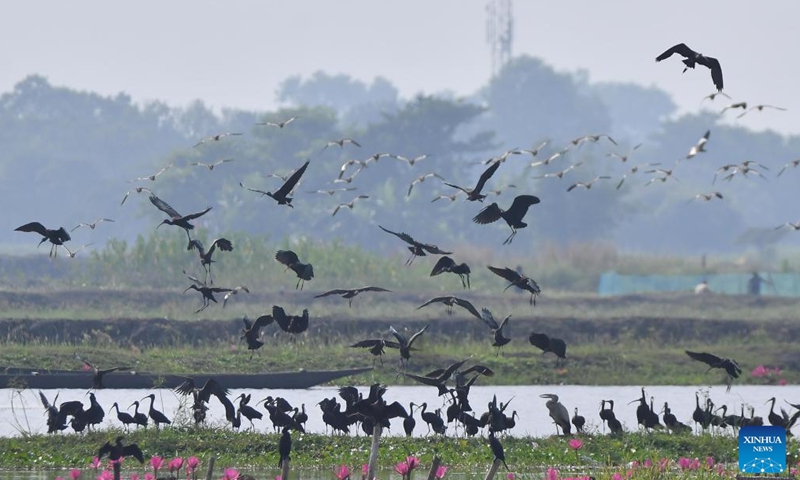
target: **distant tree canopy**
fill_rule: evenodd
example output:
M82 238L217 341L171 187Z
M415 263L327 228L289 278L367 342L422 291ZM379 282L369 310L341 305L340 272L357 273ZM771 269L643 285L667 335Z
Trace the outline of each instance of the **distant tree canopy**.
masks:
M46 78L32 74L0 97L0 170L5 186L0 197L6 206L7 225L0 235L4 243L30 243L30 237L10 231L24 223L38 220L47 226L68 228L101 217L117 219L92 231L76 230L74 242L102 244L113 237L130 240L154 228L163 217L134 187L149 187L183 214L214 207L196 224L211 236L237 230L279 239L294 237L340 240L366 247L402 251L397 240L379 230L377 224L440 244L472 244L499 249L508 227L501 221L489 227L473 224L472 217L494 201L505 210L519 194L536 194L543 202L532 207L524 221L529 224L506 250L526 255L547 242L565 244L603 239L630 249L679 253L724 251L740 248L733 241L748 227L773 228L797 217L790 207L799 200L793 179L800 171L792 167L776 180L775 172L798 155L800 138L752 131L719 123L719 115L703 112L674 119L675 104L658 88L616 83L591 84L580 74L558 72L538 59L522 56L514 59L471 98L460 99L448 94L422 95L403 100L389 80L378 78L369 83L341 74L318 72L309 78L287 77L276 95L283 108L268 112L225 109L216 114L199 100L178 109L157 101L139 106L123 93L109 97L51 85ZM549 139L537 157L510 154L484 189L489 196L483 203L432 199L458 192L433 175L409 188L414 179L431 172L459 185L473 187L489 158L514 148L529 148ZM285 176L308 160L311 164L296 190L293 210L242 187L271 191L280 187ZM770 167L764 178L714 175L722 165L753 159ZM367 163L348 183L337 183L343 162L352 159ZM686 153L709 128L712 132L705 152L687 161ZM388 155L366 162L375 153L427 158L412 166ZM362 146L326 147L328 140L354 137ZM675 180L650 182L656 168L672 170ZM615 138L617 146L605 138L572 144L579 136L603 133ZM591 189L566 189L577 181L587 182L599 175L613 178L597 180ZM200 139L222 132L242 133L193 147ZM129 180L149 175L168 165L174 165L154 182ZM706 202L694 196L718 190L725 199ZM530 167L531 162L540 161L571 147L548 165ZM298 119L282 129L257 122L281 122L293 116ZM350 208L334 209L359 195L369 195ZM562 171L571 165L579 165L561 177L534 178ZM212 170L193 163L209 163L234 158ZM183 235L174 228L164 227L159 235ZM345 180L360 168L356 163L341 175ZM315 191L356 187L330 195ZM609 153L627 155L625 163ZM124 206L119 204L126 192L131 192ZM644 164L636 174L630 167Z

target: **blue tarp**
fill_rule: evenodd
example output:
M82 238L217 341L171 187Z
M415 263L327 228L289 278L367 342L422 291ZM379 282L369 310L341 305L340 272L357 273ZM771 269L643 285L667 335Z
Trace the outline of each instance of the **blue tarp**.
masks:
M693 292L696 286L705 279L712 292L735 295L747 293L747 286L752 274L720 274L698 275L621 275L614 272L606 272L601 275L598 288L598 294L602 296L642 293L675 292ZM761 293L765 295L800 297L800 274L794 273L784 273L780 274L760 273L766 282L761 284Z

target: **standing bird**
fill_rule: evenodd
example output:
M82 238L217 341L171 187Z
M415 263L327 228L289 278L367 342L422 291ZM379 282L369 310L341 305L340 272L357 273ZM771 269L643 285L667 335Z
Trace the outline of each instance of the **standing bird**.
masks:
M62 227L56 230L47 229L40 222L31 222L16 228L14 231L27 232L25 233L32 232L40 234L43 238L36 247L47 241L51 242L50 258L51 257L57 256L57 249L59 245L62 245L66 242L71 240L69 233Z
M199 218L209 212L213 207L209 207L202 211L183 216L167 203L152 193L149 197L152 204L157 208L171 217L162 221L156 228L159 228L162 224L173 225L182 228L186 233L190 243L187 249L191 249L191 243L192 239L188 231L196 228L189 221Z
M58 407L55 406L58 399L59 394L56 394L52 405L40 389L39 396L42 404L45 410L47 417L46 423L48 427L48 434L64 430L67 428L66 421L66 413L61 413Z
M719 61L715 58L705 56L691 49L682 42L670 48L655 58L657 63L664 60L677 53L685 57L683 61L686 67L683 72L690 68L694 69L696 64L702 65L710 69L713 82L718 91L723 91L723 77L721 67Z
M494 431L490 431L489 436L489 445L492 452L495 460L500 460L508 471L510 471L506 463L503 447L499 440L495 436Z
M233 250L233 246L230 240L223 238L218 238L213 241L209 249L206 251L202 243L196 239L190 240L189 245L189 249L197 249L200 258L201 264L204 267L206 274L205 278L208 283L213 285L213 277L211 273L211 264L214 263L212 256L217 247L222 251L229 252Z
M728 358L722 358L712 354L708 353L693 352L688 350L684 352L693 359L709 365L709 370L716 368L724 369L727 375L727 387L726 391L729 392L731 388L733 379L738 378L742 371L735 360Z
M585 417L578 414L578 409L576 406L574 409L574 414L570 422L576 427L576 432L584 433Z
M234 159L232 158L228 158L226 159L222 159L212 163L208 164L201 162L195 162L190 165L195 166L201 166L206 167L209 171L213 171L215 167L224 163L226 163L234 161Z
M389 230L379 225L382 230L396 236L411 246L406 247L412 253L411 257L407 260L406 265L410 265L417 256L426 256L426 252L439 255L448 255L454 253L441 250L438 246L430 244L425 244L417 241L405 232L399 233Z
M114 402L111 408L112 412L115 408L117 411L117 416L118 420L122 423L126 431L128 430L128 426L136 423L133 417L130 413L124 412L121 411L117 402Z
M504 290L504 291L513 286L531 293L530 304L535 306L536 298L541 292L541 290L537 283L532 279L519 273L513 269L507 268L500 268L491 266L487 266L493 273L509 281L510 283Z
M125 437L117 436L114 444L107 442L98 450L98 458L102 459L104 456L108 455L110 460L113 462L119 461L123 457L131 456L143 464L144 460L143 453L137 444L123 445L122 440Z
M369 286L351 289L334 289L315 296L314 298L319 298L331 295L339 295L343 298L347 298L349 302L347 306L352 307L352 300L359 294L363 292L390 292L392 291L381 287Z
M410 352L415 341L420 335L422 335L429 326L429 324L414 334L408 339L394 328L394 327L390 325L389 330L396 338L400 347L401 363L404 359L407 363L410 359Z
M279 468L283 468L283 461L290 461L290 456L292 445L292 441L289 427L284 427L278 446L279 455L280 455L278 466Z
M358 200L370 198L369 197L368 195L359 195L356 197L348 203L339 204L333 211L331 216L335 216L341 208L348 208L353 211L354 205Z
M243 133L235 133L227 132L218 134L202 139L196 143L193 147L197 147L200 145L210 141L218 141L225 137L230 136L241 136Z
M497 203L493 203L479 212L472 220L476 223L481 224L487 224L492 223L501 218L504 219L512 231L511 235L503 242L503 245L510 244L517 233L517 229L527 228L527 224L521 221L530 206L540 203L540 199L532 195L519 195L514 200L510 208L504 211L499 207Z
M444 182L445 185L461 190L467 194L466 200L471 201L482 201L486 196L481 193L482 190L487 180L496 172L499 167L501 162L495 162L485 170L480 177L474 189L470 189L449 183Z
M705 152L705 145L709 138L710 134L710 130L708 130L701 138L697 143L697 144L692 147L687 155L686 159L689 159L702 152Z
M113 219L105 218L101 218L89 223L80 223L71 230L71 232L73 232L77 229L81 227L90 227L90 229L94 230L98 224L104 221L113 223L114 221Z
M494 338L492 346L497 347L499 355L500 348L509 343L511 339L503 336L502 330L508 322L511 316L511 315L506 316L502 322L498 324L489 310L483 307L481 318L491 330Z
M132 417L137 426L142 426L146 428L149 422L148 417L146 414L139 412L140 402L135 400L128 408L132 406L136 408Z
M552 351L559 359L566 359L566 343L561 339L549 336L545 334L533 332L529 336L529 342L534 346L542 350L542 355Z
M278 250L275 256L275 260L287 266L286 270L290 269L295 272L298 279L296 289L300 288L302 290L305 281L309 281L314 278L314 274L313 267L310 263L306 264L299 261L299 258L296 253L290 250Z
M302 166L289 176L289 177L281 187L274 192L270 192L247 188L249 190L266 195L276 200L279 205L286 205L293 208L292 202L293 198L289 196L306 170L311 160L307 160Z
M168 425L172 423L168 417L158 410L154 408L155 394L151 394L146 396L142 400L149 398L150 400L150 404L148 410L148 416L153 422L157 430L159 429L159 425L162 424Z
M471 272L470 268L466 263L456 264L454 260L447 256L442 256L437 262L431 271L430 276L436 276L444 272L450 272L458 275L464 288L470 288L470 283L469 276Z
M539 397L550 399L546 402L546 406L549 412L549 415L555 424L560 427L564 436L571 434L570 418L567 410L564 405L559 402L559 397L554 394L543 394ZM557 429L557 435L558 433L558 427Z

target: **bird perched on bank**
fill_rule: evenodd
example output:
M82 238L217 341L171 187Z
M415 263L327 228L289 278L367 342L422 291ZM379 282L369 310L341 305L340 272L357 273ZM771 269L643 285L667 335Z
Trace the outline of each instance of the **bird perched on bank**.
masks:
M471 201L482 201L486 196L481 193L481 192L487 180L496 172L502 162L496 161L487 168L481 175L474 189L469 189L450 183L444 182L445 185L461 190L467 194L466 200Z
M107 455L112 462L118 461L123 457L133 457L141 463L144 463L143 453L137 444L124 445L122 441L124 437L118 436L113 444L107 441L98 451L98 458L101 459Z
M713 84L719 92L723 90L723 77L721 67L719 61L715 58L705 56L691 49L682 42L670 48L655 58L657 63L668 58L677 53L685 57L682 61L685 66L683 73L690 68L694 69L696 64L702 65L710 69Z
M495 222L501 218L504 219L512 231L511 235L503 242L503 245L510 244L517 233L517 229L527 228L527 224L521 221L530 206L540 203L540 199L532 195L520 195L515 198L510 207L506 210L502 210L497 203L493 203L479 212L472 220L476 223L481 224L487 224Z
M728 358L722 358L712 354L703 352L694 352L686 350L685 353L693 359L709 365L709 371L715 368L719 368L725 370L727 377L727 387L726 391L730 391L733 379L738 378L742 371L735 360Z
M339 295L343 298L348 299L349 303L348 304L350 308L352 305L352 300L359 294L365 292L390 292L392 291L381 287L369 286L351 289L334 289L315 296L314 298L319 298L331 295Z
M501 461L507 470L510 471L506 463L503 446L500 442L495 436L494 431L490 431L489 436L489 445L492 452L494 456L494 461Z
M290 431L291 429L287 427L284 427L278 446L279 456L278 468L283 468L284 461L290 461L290 455L292 447L292 441Z
M305 281L310 281L314 276L313 266L309 263L307 264L300 262L298 255L294 252L290 250L278 250L275 256L276 260L286 266L286 270L290 269L295 272L298 278L296 289L300 288L302 290Z
M531 293L530 304L535 305L537 296L541 293L541 289L535 281L529 277L525 276L514 270L509 268L501 268L490 266L486 267L495 274L509 281L510 283L504 290L504 291L513 286Z
M543 333L532 332L529 336L529 342L534 346L542 350L542 355L552 351L559 359L566 359L566 343L561 339L549 336Z
M182 228L186 233L190 243L187 249L191 249L191 243L192 239L188 231L196 228L189 222L204 215L210 211L213 207L209 207L202 211L183 216L179 213L170 205L155 195L151 193L149 199L154 206L163 212L167 214L170 218L162 221L156 228L158 228L164 224L176 226Z
M189 250L194 249L198 251L201 263L206 273L206 279L211 284L213 284L213 277L211 274L211 264L214 263L212 256L218 246L221 251L228 252L233 251L233 246L231 241L225 238L218 238L213 241L209 249L206 251L203 245L199 240L195 239L190 240L189 246Z
M540 398L548 398L546 405L549 412L549 415L555 424L560 427L563 435L570 435L571 431L570 417L566 408L563 404L560 403L558 395L552 394L541 394ZM557 435L558 433L558 427L557 429Z
M444 255L448 255L454 252L444 251L435 245L422 243L417 241L408 234L404 232L398 233L387 229L379 225L379 228L386 232L396 236L411 246L406 247L412 253L411 257L407 260L406 265L410 265L417 256L426 256L426 252L431 254Z
M457 274L462 282L462 286L465 288L470 288L470 283L469 276L471 272L470 268L466 263L456 264L454 260L448 256L441 256L431 271L430 276L436 276L445 272L449 272Z
M59 245L62 245L66 242L71 240L69 233L62 227L56 230L48 229L38 222L31 222L16 228L14 231L39 233L43 237L36 248L46 241L51 243L50 257L57 256L57 249Z

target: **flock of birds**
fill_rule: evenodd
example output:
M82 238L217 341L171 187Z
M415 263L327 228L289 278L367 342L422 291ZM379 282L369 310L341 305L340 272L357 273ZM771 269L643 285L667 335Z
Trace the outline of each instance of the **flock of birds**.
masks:
M377 424L389 429L392 419L402 419L403 430L410 436L415 428L414 409L432 432L444 435L452 422L468 436L486 428L494 457L506 462L497 434L515 427L516 411L506 414L510 402L491 401L482 415L475 416L469 402L470 387L481 377L495 374L489 368L478 364L462 370L465 360L421 376L406 370L417 339L425 333L428 325L408 337L393 326L388 327L392 338L372 338L359 341L351 347L366 349L381 360L386 348L399 350L401 367L397 373L422 384L435 387L445 400L441 408L429 409L427 403L404 405L384 400L386 386L373 385L366 396L353 387L344 387L338 392L343 404L335 397L324 399L318 404L324 424L335 432L348 433L355 424L369 435ZM214 397L224 406L228 423L239 429L243 416L252 424L266 414L276 430L282 430L281 456L287 458L291 445L290 431L305 431L306 407L292 407L285 399L268 397L256 403L263 411L251 406L249 394L230 399L225 388L212 379L200 388L190 378L175 391L191 397L194 422L204 423L210 399ZM200 240L192 237L193 222L211 212L210 206L184 216L145 185L138 185L124 195L122 205L131 193L147 193L150 203L167 217L157 226L168 225L183 229L188 239L187 250L196 250L206 278L202 279L186 274L192 283L183 292L193 289L202 295L203 303L197 313L217 302L214 294L224 294L223 307L235 295L250 290L244 285L229 288L215 287L211 269L216 251L231 252L235 247L229 239L217 238L206 249ZM532 149L513 149L483 162L486 167L473 186L457 185L432 172L418 176L409 184L407 196L415 186L434 177L456 193L436 196L431 202L463 196L466 202L483 202L489 193L500 194L502 190L487 191L487 183L510 156L528 155L534 159L530 167L548 166L582 143L606 140L615 146L617 141L605 134L579 136L566 147L543 160L536 159L545 142ZM40 393L48 418L48 431L55 434L71 426L77 432L101 424L105 414L92 392L88 409L79 401L64 402L57 406ZM405 243L410 255L405 264L410 265L418 256L439 255L430 275L457 274L466 290L470 288L470 267L451 258L451 252L378 224L380 229ZM504 220L512 232L502 243L509 245L527 224L523 220L531 207L541 202L537 195L518 194L504 210L496 201L477 212L472 220L481 226ZM242 337L252 354L262 347L261 329L275 322L285 333L300 334L309 328L309 311L305 308L301 315L289 315L277 304L270 314L260 315L254 322L245 317ZM491 332L492 345L499 350L512 340L503 333L511 315L498 322L487 308L479 309L465 299L451 295L432 298L417 309L441 302L451 312L456 305L485 324ZM703 430L759 424L764 422L750 411L750 416L727 414L727 407L716 408L709 398L702 407L698 398L693 420ZM677 420L665 402L661 419L643 390L637 410L638 423L646 429L665 429L679 435L692 429ZM712 100L724 92L720 62L678 43L655 59L661 62L676 53L684 57L685 70L698 64L709 68L717 92L706 97ZM277 205L295 209L294 192L311 163L309 159L288 175L280 176L282 183L272 191L240 186L246 190L275 201ZM361 170L388 157L415 167L432 155L408 156L379 152L364 160L347 160L332 183L350 185ZM571 435L573 426L578 433L584 432L585 419L575 410L572 418L556 394L542 394L558 434ZM132 402L133 413L122 411L116 402L112 407L123 426L169 425L171 420L153 407L153 393L146 413L139 411L139 401ZM49 229L36 221L18 227L16 231L37 233L42 237L39 244L50 242L50 256L56 256L60 246L73 258L77 252L65 246L72 238L65 228ZM542 291L536 281L511 268L488 266L490 271L508 282L507 288L514 287L529 293L532 306ZM297 276L296 290L315 277L312 264L303 262L292 250L278 250L273 258ZM654 174L645 185L676 180L674 168L657 168L659 163L632 166L616 183L617 190L639 170ZM558 362L566 360L567 342L540 332L530 332L527 340L544 353L555 353ZM725 371L729 385L742 372L735 361L707 353L686 351L691 358ZM751 161L721 166L716 172L727 182L736 177L764 176L765 166ZM342 296L350 304L360 294L390 292L388 288L373 286L329 290L313 297ZM612 434L622 434L622 424L615 418L613 400L602 400L598 417ZM774 397L767 421L785 427L788 434L800 414L800 409L792 415L774 413ZM569 185L567 192L590 188L611 176L601 175ZM688 150L686 161L704 152L710 137L709 130ZM362 147L351 137L328 141L322 149ZM225 131L198 141L194 148L243 134ZM336 204L331 216L369 199L369 195L358 195L350 202ZM126 448L119 439L103 447L102 454L123 455ZM537 178L561 178L579 168L583 161ZM766 105L748 106L747 102L739 102L724 109L742 109L744 113L777 107ZM299 119L295 116L279 122L266 122L258 124L283 130ZM212 170L235 160L227 158L211 163L196 162L191 165ZM626 152L607 154L625 164L641 145L636 145ZM169 165L150 175L131 180L138 182L153 182L173 166ZM725 198L717 191L698 194L695 199L706 201ZM102 388L102 375L121 369L101 370L92 367L96 379L95 388ZM313 193L332 195L357 188L348 186L343 188L317 190ZM72 231L82 227L96 228L101 222L114 222L106 217L93 222L78 224ZM789 163L777 175L800 164L800 159ZM800 229L798 225L787 223L791 228Z

